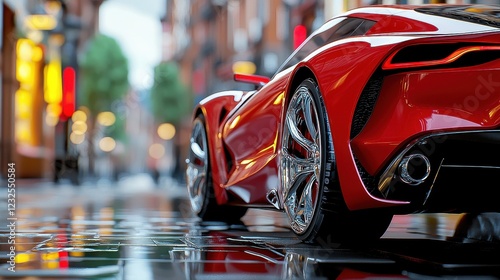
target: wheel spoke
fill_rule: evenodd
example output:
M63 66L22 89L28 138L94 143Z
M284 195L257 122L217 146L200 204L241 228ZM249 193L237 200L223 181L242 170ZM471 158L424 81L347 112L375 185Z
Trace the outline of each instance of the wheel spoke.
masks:
M186 171L189 182L186 182L194 187L192 189L192 194L194 195L198 194L199 190L199 183L206 178L206 171L204 166L200 166L192 163L188 163Z
M301 178L310 174L314 173L316 168L313 160L309 158L305 159L301 159L294 156L290 155L284 150L283 155L283 164L285 164L285 168L287 171L287 179L288 181L287 186L297 186L297 181ZM289 192L293 192L293 190L285 190L285 197Z
M314 149L315 143L306 138L300 131L298 128L297 117L295 110L292 110L295 112L288 112L286 118L286 124L289 131L290 135L292 138L294 140L301 146L307 150L308 152L312 152Z
M206 157L206 153L205 152L199 144L193 141L191 141L191 143L190 147L193 155L197 158L204 161Z
M298 211L296 212L295 221L303 226L305 226L309 224L312 218L314 212L313 195L313 189L312 191L313 186L316 181L316 176L310 176L302 193L300 199L297 204Z
M300 159L288 154L284 150L283 157L284 170L286 170L285 180L286 180L284 196L285 198L285 207L291 221L299 230L304 230L310 222L314 213L314 202L312 188L313 184L317 181L317 171L319 168L312 158ZM300 190L300 186L304 187Z
M313 118L315 118L315 114L311 111L311 104L312 100L310 96L306 95L302 100L301 105L302 105L302 109L304 113L305 122L309 133L314 141L315 142L317 142L317 137L318 135L317 128L315 127Z

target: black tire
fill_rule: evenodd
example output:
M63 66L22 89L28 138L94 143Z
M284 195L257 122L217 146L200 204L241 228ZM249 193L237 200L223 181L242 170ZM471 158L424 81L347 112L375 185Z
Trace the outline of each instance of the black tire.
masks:
M210 164L210 151L208 147L208 140L206 130L206 124L204 115L199 114L193 122L193 128L187 164L186 176L188 191L193 212L204 221L220 221L228 223L236 223L243 217L248 208L232 206L218 204L215 197ZM196 154L194 150L193 143L201 147L206 156L204 163L200 157L201 153ZM197 175L203 168L202 176ZM194 172L196 172L196 176L193 176Z
M316 181L315 185L311 187L310 193L318 192L316 199L312 198L312 217L308 219L303 219L305 226L301 227L294 226L297 215L290 215L294 208L304 207L299 204L306 192L304 187L299 198L291 199L291 195L285 196L283 204L290 220L292 229L302 241L310 243L315 242L325 246L339 243L362 242L377 240L385 232L391 221L393 215L385 213L369 211L359 212L352 212L348 210L342 195L338 178L335 158L335 154L330 127L324 101L316 82L312 79L306 79L299 85L290 98L286 111L285 116L297 114L296 121L283 121L282 157L289 154L294 140L291 131L292 124L297 126L297 130L301 130L301 125L306 130L315 130L308 127L315 127L320 131L316 141L311 137L310 142L320 147L320 159L315 162L314 170L320 169L317 173L311 174L312 179L307 179L307 176L303 176L303 181ZM302 108L297 109L298 98L310 98L312 107L308 111L303 109L307 107L301 104ZM299 175L295 181L282 178L282 182L291 182L286 189L293 189L292 185L299 184L295 189L300 190ZM287 206L287 201L298 201L295 206ZM286 168L288 164L282 162L282 168ZM291 171L287 173L282 169L281 173L291 174ZM309 112L312 116L306 116L305 112ZM302 113L304 120L299 120ZM295 97L301 94L305 97ZM302 124L309 122L309 126ZM306 135L314 133L301 133ZM307 149L309 152L315 148ZM303 209L311 209L306 207Z

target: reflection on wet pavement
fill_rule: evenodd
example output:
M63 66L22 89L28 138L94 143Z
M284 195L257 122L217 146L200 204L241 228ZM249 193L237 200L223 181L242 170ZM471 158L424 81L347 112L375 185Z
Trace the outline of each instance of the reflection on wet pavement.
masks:
M500 252L500 216L494 212L477 215L422 215L396 216L380 242L366 246L343 246L325 240L315 245L301 243L289 230L284 215L274 211L250 210L240 224L202 223L191 214L185 188L172 181L158 187L136 180L115 184L85 185L77 187L66 185L53 186L47 183L17 188L17 212L15 272L9 271L9 227L0 226L0 279L88 279L284 279L419 279L429 277L455 279L500 279L500 263L497 259ZM1 195L0 208L7 209L6 190ZM0 211L0 219L7 226L7 214Z

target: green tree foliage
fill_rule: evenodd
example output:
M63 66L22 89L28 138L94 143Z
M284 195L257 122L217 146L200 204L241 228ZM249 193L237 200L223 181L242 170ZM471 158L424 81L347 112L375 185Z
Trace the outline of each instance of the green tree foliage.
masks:
M164 123L166 122L178 125L182 120L191 111L191 97L188 90L180 80L178 66L172 62L162 62L154 68L154 83L151 92L151 105L153 115L157 123Z
M80 101L82 105L87 106L94 115L100 112L107 111L111 111L113 102L123 97L126 93L129 85L128 80L128 65L127 60L117 42L112 38L102 34L97 34L94 39L90 41L88 47L84 53L80 63L80 67L82 78L81 82Z
M117 113L113 105L118 103L126 94L129 87L128 76L128 62L116 40L108 36L101 34L97 34L89 43L86 50L83 54L80 64L81 75L79 97L79 104L88 107L94 119L99 112L109 111ZM110 133L115 137L120 138L124 135L123 130L123 121L117 115L117 121L114 126L110 128Z

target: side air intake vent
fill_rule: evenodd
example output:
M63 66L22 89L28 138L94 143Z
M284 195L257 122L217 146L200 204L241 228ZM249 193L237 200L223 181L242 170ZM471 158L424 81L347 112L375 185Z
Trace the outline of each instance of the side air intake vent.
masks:
M369 81L366 85L361 94L356 107L352 121L350 137L352 139L358 135L361 131L367 122L372 113L375 104L380 92L383 80L382 76L375 74Z

